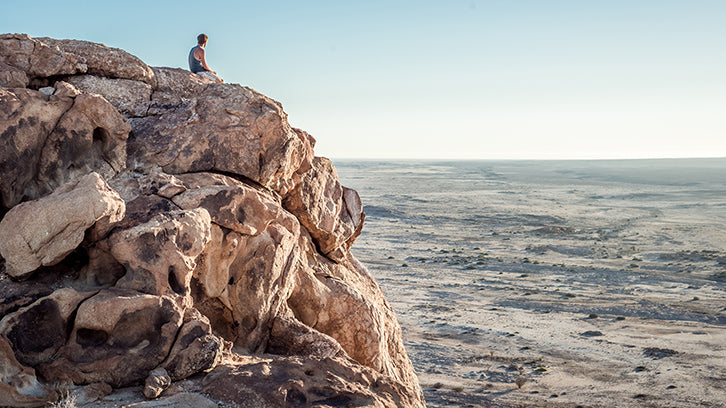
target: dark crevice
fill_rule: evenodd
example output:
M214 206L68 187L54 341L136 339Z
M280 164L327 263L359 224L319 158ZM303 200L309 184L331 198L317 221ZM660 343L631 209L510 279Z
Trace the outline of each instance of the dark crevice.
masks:
M205 173L216 174L228 177L236 180L256 190L269 196L279 203L281 202L281 198L279 194L269 188L250 178L246 176L231 172L214 169L209 170L188 172L184 173L177 173L178 175L191 174L196 174Z

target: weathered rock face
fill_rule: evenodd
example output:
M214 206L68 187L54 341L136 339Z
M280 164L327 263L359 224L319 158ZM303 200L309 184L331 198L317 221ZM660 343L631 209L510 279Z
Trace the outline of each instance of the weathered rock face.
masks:
M0 89L0 103L4 107L0 112L0 129L4 144L0 156L0 170L4 176L0 179L0 191L3 206L8 209L22 201L35 199L46 195L64 183L77 179L93 171L107 179L113 177L126 167L126 140L131 128L115 108L99 95L81 94L75 97L53 95L49 97L40 92L28 89Z
M362 228L364 216L357 192L341 186L331 161L313 156L314 138L290 126L280 104L248 88L230 84L216 84L182 69L152 68L122 50L76 40L33 39L25 35L0 35L0 304L0 406L39 406L58 397L50 383L79 388L81 399L106 394L109 388L144 384L147 398L163 397L172 383L206 371L196 385L214 398L241 406L265 407L326 405L423 407L421 392L401 339L400 326L375 281L349 250Z
M99 220L104 219L108 223L118 222L124 217L125 204L115 191L111 190L102 178L96 173L91 173L79 180L62 186L48 196L38 200L19 204L11 209L0 222L0 254L5 260L6 273L14 277L24 277L42 266L55 265L78 247L83 240L85 232Z
M136 153L132 158L136 166L141 169L156 166L171 174L208 171L216 171L236 174L273 189L280 190L284 179L289 179L305 158L312 155L312 147L295 132L286 121L286 116L278 103L249 89L233 84L214 85L202 88L194 98L177 104L162 91L152 97L152 112L157 114L132 120L135 136L130 142L130 150Z
M338 179L337 174L330 160L316 156L307 170L297 174L299 178L294 189L285 197L284 204L287 209L297 216L300 221L307 229L316 241L320 252L334 259L339 260L343 258L355 239L361 233L364 217L361 201L357 193L353 190L342 187Z
M40 41L23 34L5 34L0 36L0 62L16 68L31 78L39 77L44 78L61 75L69 75L87 72L87 65L83 63L80 56L62 51L52 45Z

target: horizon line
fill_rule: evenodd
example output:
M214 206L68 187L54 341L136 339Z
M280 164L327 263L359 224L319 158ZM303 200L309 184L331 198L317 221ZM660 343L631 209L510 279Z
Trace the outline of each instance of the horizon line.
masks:
M670 160L726 160L726 156L701 156L679 157L644 157L622 158L528 158L467 158L445 157L409 157L405 158L399 157L339 157L329 156L329 160L387 161L647 161Z

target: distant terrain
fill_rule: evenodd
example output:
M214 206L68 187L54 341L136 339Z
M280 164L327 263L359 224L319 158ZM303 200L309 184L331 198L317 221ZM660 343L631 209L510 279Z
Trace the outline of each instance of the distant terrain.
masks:
M413 361L430 407L458 406L637 407L726 407L726 159L693 160L444 162L440 161L336 161L341 181L360 192L368 224L353 249L380 282L403 327L405 344Z

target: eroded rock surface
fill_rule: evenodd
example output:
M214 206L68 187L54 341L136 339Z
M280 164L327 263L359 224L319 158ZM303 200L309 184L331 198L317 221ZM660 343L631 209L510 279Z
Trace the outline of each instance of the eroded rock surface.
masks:
M114 388L144 385L144 396L157 400L128 406L174 406L214 404L199 392L231 406L339 406L422 407L425 403L402 341L400 327L375 280L349 252L366 218L358 193L341 185L331 161L313 156L314 139L304 131L291 127L279 103L244 86L212 83L184 69L151 68L125 51L94 43L6 34L0 37L0 256L0 406L40 406L59 397L55 387L71 388L81 402L102 398Z
M95 172L87 175L77 181L62 186L48 196L40 199L19 204L11 209L0 222L0 254L5 260L6 273L13 277L24 277L42 266L55 265L74 250L83 241L86 230L102 218L111 223L122 220L125 210L125 204L115 191L111 190L102 178Z

